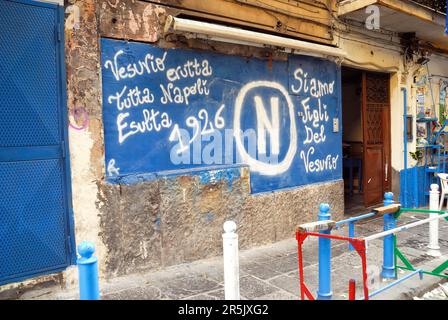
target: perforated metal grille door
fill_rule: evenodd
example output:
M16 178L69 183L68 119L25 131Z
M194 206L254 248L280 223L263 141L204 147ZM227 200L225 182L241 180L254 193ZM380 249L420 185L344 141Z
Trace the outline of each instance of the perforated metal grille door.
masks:
M65 170L61 85L59 73L59 46L57 34L58 10L56 6L25 1L0 0L0 205L0 284L42 273L59 270L70 263L68 238L69 232L67 196Z

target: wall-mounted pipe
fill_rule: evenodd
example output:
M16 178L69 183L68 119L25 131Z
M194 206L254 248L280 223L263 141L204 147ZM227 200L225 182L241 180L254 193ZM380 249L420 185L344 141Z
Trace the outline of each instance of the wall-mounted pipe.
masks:
M433 116L436 118L438 118L436 114L435 103L434 95L433 94L432 81L432 77L429 70L429 60L426 64L426 68L428 77L428 81L430 89L431 96L432 102L432 108Z
M179 18L172 16L168 16L165 26L164 31L166 33L173 31L187 32L197 34L204 34L212 37L216 37L224 41L227 39L251 43L277 47L291 49L293 53L306 54L307 53L333 57L343 58L346 56L346 52L339 48L326 45L317 44L309 42L258 32L216 24L187 19Z
M402 199L403 205L408 208L407 197L408 192L407 177L407 124L407 89L405 88L400 88L403 93L403 115L404 131L403 135L404 157L404 161L403 180L404 178L403 185L403 190L400 191L403 193Z

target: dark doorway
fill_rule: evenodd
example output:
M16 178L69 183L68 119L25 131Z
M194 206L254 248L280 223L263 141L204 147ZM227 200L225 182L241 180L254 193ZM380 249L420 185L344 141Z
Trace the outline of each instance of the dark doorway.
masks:
M343 133L343 170L346 212L361 213L368 207L382 202L384 192L390 190L390 169L390 109L389 78L388 74L368 72L346 67L342 67L342 74Z

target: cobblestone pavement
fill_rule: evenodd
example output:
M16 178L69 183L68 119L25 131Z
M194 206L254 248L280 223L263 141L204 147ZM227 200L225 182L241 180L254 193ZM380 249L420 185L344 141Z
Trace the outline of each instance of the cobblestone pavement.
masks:
M426 293L421 297L414 297L414 300L448 300L448 284L439 284L439 287Z
M131 275L100 282L102 299L201 299L208 300L224 299L223 278L223 263L221 257L179 265L148 273ZM294 238L273 244L240 251L240 290L242 299L277 299L294 300L299 299L299 279L297 267L297 244ZM357 282L357 296L362 295L361 268L360 259L356 252L348 250L348 243L332 241L332 279L333 299L347 299L348 283L353 277ZM430 268L433 265L437 265L442 258L436 259L425 254L428 237L428 226L424 225L399 234L398 243L401 250L415 266ZM437 287L441 279L426 275L422 281L416 276L375 297L377 299L411 299ZM316 294L318 279L318 243L316 238L308 238L304 244L304 266L305 280L312 293ZM20 299L78 299L76 290L47 289L26 292ZM381 270L382 254L382 240L370 242L367 254L367 262L370 273ZM363 236L382 231L382 217L356 224L356 236ZM448 223L441 222L440 227L440 242L445 259L448 254ZM415 215L408 214L400 219L399 225L417 218L424 218L426 215ZM373 287L383 286L385 282L377 279L369 285ZM333 232L339 234L347 234L347 228L341 228ZM401 277L406 272L400 272Z

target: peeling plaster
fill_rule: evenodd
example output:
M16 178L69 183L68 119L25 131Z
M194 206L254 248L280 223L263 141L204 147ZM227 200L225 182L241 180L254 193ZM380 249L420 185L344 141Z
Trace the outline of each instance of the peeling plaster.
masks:
M105 255L105 249L99 237L100 232L99 225L99 217L101 213L96 205L97 201L98 186L95 182L96 178L91 169L90 161L91 153L94 143L91 133L87 131L70 130L69 134L70 138L70 153L73 199L73 207L75 214L74 218L75 226L75 234L77 243L87 240L95 243L96 249L96 254L99 258L99 262L104 261ZM100 270L104 272L104 264L100 263Z

